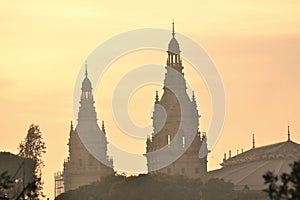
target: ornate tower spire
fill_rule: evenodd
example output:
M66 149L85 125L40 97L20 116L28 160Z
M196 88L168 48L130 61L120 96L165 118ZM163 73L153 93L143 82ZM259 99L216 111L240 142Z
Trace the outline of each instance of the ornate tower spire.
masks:
M179 67L182 64L180 56L180 49L179 44L175 37L174 22L173 20L172 25L172 37L169 43L168 48L168 54L167 65L170 66L178 66L178 68L180 69L176 69L180 72L182 72L182 68Z
M290 126L288 126L288 141L290 141Z
M107 146L108 142L106 136L97 122L97 115L96 110L94 104L95 103L93 97L92 88L92 84L88 77L87 70L87 65L85 65L86 69L85 73L85 77L82 83L80 105L78 115L78 122L76 128L76 132L78 133L81 140L87 150L96 158L108 166L112 166L113 162L107 159ZM104 128L104 123L102 129Z
M186 93L186 82L184 78L184 76L182 62L180 54L180 47L178 42L176 38L175 39L174 21L172 24L172 37L168 45L168 49L167 51L168 55L166 65L167 63L167 68L166 66L167 72L165 78L164 85L164 89L169 88L170 90L174 90L175 88L179 90L181 90L182 93Z
M252 148L255 148L255 136L256 135L252 134L252 142L253 144Z
M157 90L156 92L154 109L152 118L153 122L153 131L151 137L147 138L147 143L146 153L148 170L151 174L154 171L158 170L163 173L167 173L170 175L180 174L189 177L198 177L205 178L207 171L207 149L206 136L204 132L202 139L200 133L198 133L199 123L199 114L197 108L195 95L191 98L187 93L187 88L186 81L184 77L182 61L180 55L180 47L175 35L174 20L172 23L171 38L168 45L167 54L167 62L165 77L163 87L163 92L159 98ZM162 149L167 146L169 147L160 154L156 154L156 151ZM187 167L185 159L191 161ZM168 163L172 163L170 167L164 166ZM184 151L188 148L189 153L185 154ZM182 160L178 158L182 156Z
M84 77L82 82L80 104L78 115L78 121L74 129L73 124L71 120L70 131L70 136L68 144L69 146L69 156L64 165L64 170L63 174L64 186L65 191L72 190L77 188L82 185L86 185L96 181L100 180L106 176L114 174L113 167L113 160L108 157L107 152L107 146L108 142L105 134L101 130L97 122L97 115L95 109L92 91L92 84L88 77L87 69L87 65L85 62L85 73L81 75ZM104 123L101 129L104 130Z
M81 86L82 94L81 92L80 106L78 116L78 123L80 123L87 120L96 122L97 120L97 116L94 105L94 101L92 91L92 86L91 82L88 77L87 68L87 63L85 66L85 77L82 83L82 88Z

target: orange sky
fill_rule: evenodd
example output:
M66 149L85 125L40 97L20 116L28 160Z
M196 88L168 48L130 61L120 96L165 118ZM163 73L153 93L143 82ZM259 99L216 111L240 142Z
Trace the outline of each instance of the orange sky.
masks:
M1 151L9 151L16 153L19 142L24 139L29 125L35 123L40 125L47 147L45 158L45 192L48 197L53 197L53 173L62 169L63 159L67 158L67 146L69 127L69 122L72 118L72 95L74 82L81 65L89 54L96 46L110 37L121 32L143 27L151 27L170 28L170 22L174 17L177 31L197 41L208 53L216 64L223 79L226 94L227 110L223 131L219 141L209 156L209 169L216 168L221 161L224 153L231 149L234 155L237 149L249 149L251 145L251 134L256 133L256 146L287 140L287 124L291 125L292 139L300 143L300 124L298 120L300 116L300 94L300 80L298 76L300 69L300 28L299 1L268 0L264 1L253 0L246 3L237 0L221 1L151 1L83 1L29 1L3 1L0 5L0 122ZM196 93L203 118L200 122L202 131L206 131L209 121L210 112L207 91ZM102 105L101 95L96 90L98 118L109 121L109 113ZM150 53L151 56L139 57L139 61L155 60L164 64L166 55ZM185 68L186 79L195 80L196 87L205 88L202 81L198 80ZM115 63L124 66L137 53ZM140 123L148 122L146 118L140 121L137 113L132 109L133 119ZM153 101L153 93L147 95L145 104L150 106ZM114 132L114 125L108 122L107 131ZM140 105L142 110L149 115L149 107ZM144 96L142 90L133 97L138 99ZM140 147L135 150L140 152L144 149ZM109 135L114 141L113 134Z

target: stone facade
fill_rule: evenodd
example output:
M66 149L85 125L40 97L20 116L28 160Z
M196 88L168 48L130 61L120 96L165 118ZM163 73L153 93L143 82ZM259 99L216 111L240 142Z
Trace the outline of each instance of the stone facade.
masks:
M174 26L173 22L173 27L172 38L169 44L167 53L168 53L167 63L164 84L164 92L160 100L157 91L156 93L153 116L153 131L152 135L148 137L146 145L146 153L148 171L151 173L165 173L171 175L183 175L189 178L200 178L205 179L207 172L207 154L206 135L201 136L198 130L199 124L199 117L196 100L194 94L193 95L191 100L186 91L186 82L184 77L183 68L179 45L175 37ZM202 150L200 153L200 147Z

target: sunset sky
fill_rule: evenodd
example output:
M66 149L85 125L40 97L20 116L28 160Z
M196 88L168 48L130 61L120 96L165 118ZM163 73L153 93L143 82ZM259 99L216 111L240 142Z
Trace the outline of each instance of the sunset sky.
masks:
M62 169L63 161L68 156L68 142L70 122L73 118L72 104L75 81L81 67L91 52L100 44L112 36L122 32L146 27L170 29L173 17L175 21L176 31L191 38L204 48L216 65L223 80L226 96L226 117L220 139L208 157L209 170L218 168L225 152L232 151L235 156L237 149L249 150L252 145L252 134L255 133L257 147L287 140L287 126L291 125L291 139L300 144L300 78L300 25L300 2L296 0L286 1L281 0L275 1L240 1L236 0L220 1L157 1L55 1L17 1L13 0L0 3L0 131L0 151L18 152L17 147L24 138L31 122L40 125L47 148L44 172L45 194L52 199L54 190L53 173ZM140 153L145 150L142 141L136 142L127 138L118 132L111 115L106 96L110 94L109 86L118 80L119 75L137 65L152 62L165 64L166 52L143 51L126 55L112 64L111 69L96 88L96 107L99 119L106 121L109 139L130 151ZM147 88L142 88L133 95L129 110L133 120L142 125L150 123L150 112L156 89L163 91L157 85ZM195 89L201 115L200 126L201 131L207 131L209 125L211 113L210 96L201 77L195 77L191 66L184 62L185 68L185 76Z

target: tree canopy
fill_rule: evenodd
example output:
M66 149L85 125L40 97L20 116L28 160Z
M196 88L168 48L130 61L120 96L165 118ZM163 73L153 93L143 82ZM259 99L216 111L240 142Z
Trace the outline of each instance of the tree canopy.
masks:
M101 181L93 183L89 185L79 187L78 189L66 192L58 196L55 200L75 200L79 199L98 200L161 200L169 199L174 200L197 200L201 199L212 200L224 200L228 199L232 200L245 199L252 199L246 197L250 195L256 199L264 199L267 197L260 192L247 191L239 192L233 191L233 184L222 180L223 179L214 179L208 180L205 184L199 179L188 179L182 176L170 176L163 174L152 174L148 175L142 175L129 177L117 176L111 176L107 177Z
M14 183L13 179L9 176L7 171L5 171L0 174L0 199L5 197L7 196L6 191L11 189L13 187Z
M25 158L29 158L35 161L35 182L33 187L31 183L31 186L32 190L28 195L29 197L33 199L37 199L41 196L42 197L44 196L42 191L43 187L43 183L41 179L42 177L42 168L44 167L44 163L42 159L43 154L46 153L45 148L46 150L45 142L43 142L43 140L41 132L39 126L37 125L32 124L29 128L26 136L24 140L20 143L19 148L19 153L18 155L23 157Z
M300 200L300 159L299 161L295 161L290 165L291 167L291 172L289 173L283 173L279 176L270 171L263 175L265 182L268 186L268 189L264 190L268 193L270 199L273 200L278 200L282 199L291 200Z

